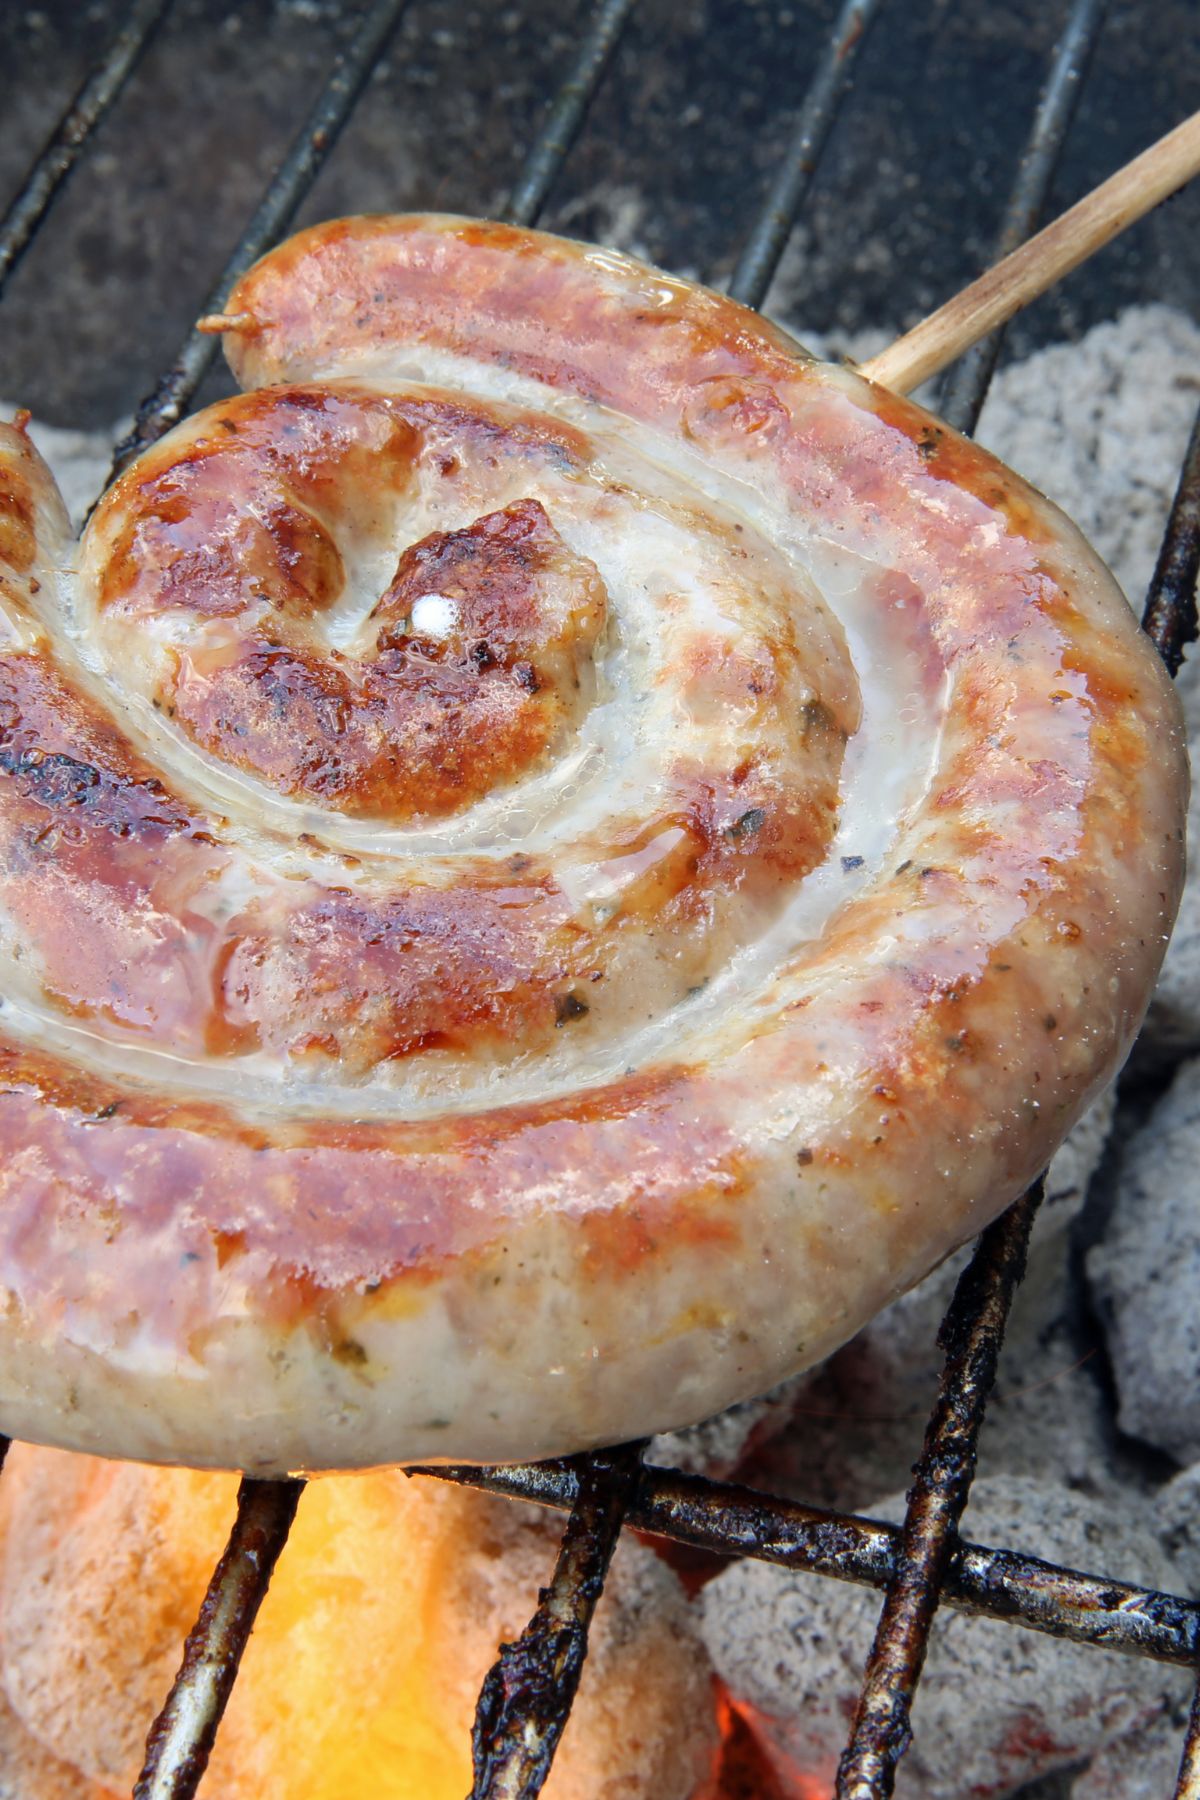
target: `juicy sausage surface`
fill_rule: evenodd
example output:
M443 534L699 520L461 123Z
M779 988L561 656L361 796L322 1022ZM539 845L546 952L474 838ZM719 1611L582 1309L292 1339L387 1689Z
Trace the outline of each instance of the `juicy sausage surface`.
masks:
M1128 1050L1161 961L1180 886L1186 776L1178 705L1113 580L1066 519L1017 477L919 408L807 353L744 307L615 255L524 230L438 217L346 219L299 234L253 268L230 297L226 353L245 391L178 426L113 484L76 547L52 480L19 425L0 430L0 1429L70 1449L267 1473L424 1460L504 1460L557 1454L695 1421L825 1355L1022 1190Z

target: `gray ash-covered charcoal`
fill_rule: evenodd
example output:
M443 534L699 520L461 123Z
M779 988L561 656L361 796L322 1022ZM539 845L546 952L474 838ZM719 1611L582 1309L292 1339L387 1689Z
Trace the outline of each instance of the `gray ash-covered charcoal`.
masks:
M1164 1451L1185 1465L1200 1458L1200 1143L1200 1058L1184 1063L1167 1095L1158 1103L1147 1123L1131 1138L1122 1155L1114 1209L1102 1241L1088 1253L1088 1272L1105 1331L1119 1397L1119 1422L1124 1431Z
M914 1742L901 1765L896 1786L898 1800L1001 1800L1053 1771L1083 1768L1104 1747L1179 1704L1189 1687L1185 1673L1128 1657L1098 1656L1093 1649L947 1610L938 1616L913 1714ZM879 1596L748 1560L723 1572L703 1591L703 1633L713 1663L735 1697L756 1709L758 1727L776 1757L832 1792L834 1772L847 1732L880 1604ZM1055 1483L1004 1476L976 1482L963 1533L976 1541L1024 1549L1084 1570L1136 1576L1150 1585L1169 1588L1177 1576L1143 1509L1131 1503L1098 1503ZM876 1511L900 1518L904 1499L896 1495Z

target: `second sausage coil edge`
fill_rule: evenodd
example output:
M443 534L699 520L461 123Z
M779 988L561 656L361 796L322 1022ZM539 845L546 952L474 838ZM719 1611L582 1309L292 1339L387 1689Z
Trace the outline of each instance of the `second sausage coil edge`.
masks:
M516 228L419 215L337 221L300 234L256 264L231 296L227 355L245 391L182 424L120 477L75 548L52 480L20 427L0 427L0 1296L0 1428L68 1448L269 1473L419 1460L503 1461L561 1453L694 1421L826 1354L1021 1191L1127 1051L1148 999L1178 902L1187 780L1178 703L1112 579L1063 515L993 459L915 406L805 352L746 308L617 255Z

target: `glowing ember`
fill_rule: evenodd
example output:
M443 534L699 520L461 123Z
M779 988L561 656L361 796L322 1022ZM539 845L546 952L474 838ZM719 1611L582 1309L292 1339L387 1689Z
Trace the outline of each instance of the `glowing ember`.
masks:
M754 1707L733 1699L718 1678L715 1682L720 1740L708 1781L692 1796L692 1800L829 1800L834 1791L836 1770L832 1764L823 1774L808 1772L782 1754L768 1732L764 1734Z
M467 1491L388 1472L310 1483L248 1649L201 1793L218 1800L461 1800L471 1785L469 1738L476 1692L500 1640L520 1632L553 1565L556 1525L531 1511ZM21 1763L21 1800L127 1796L141 1761L146 1729L166 1693L233 1514L236 1478L121 1465L19 1445L0 1484L2 1680L12 1716L0 1709L0 1776ZM632 1540L620 1545L592 1633L592 1652L546 1795L553 1800L688 1799L711 1762L716 1733L708 1665L688 1622L687 1602L673 1574Z

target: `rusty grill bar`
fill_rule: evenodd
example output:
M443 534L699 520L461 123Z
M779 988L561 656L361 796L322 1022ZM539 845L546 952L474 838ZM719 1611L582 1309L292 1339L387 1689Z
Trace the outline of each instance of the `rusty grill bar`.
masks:
M348 49L335 59L322 91L267 188L253 216L200 311L218 314L238 277L284 234L331 152L404 10L405 0L377 0L367 9ZM171 367L139 407L131 432L115 447L112 478L183 416L216 357L219 341L192 328Z
M541 1465L410 1470L569 1513L553 1581L519 1643L503 1647L480 1697L474 1737L475 1800L533 1800L545 1779L586 1655L587 1627L622 1524L707 1550L760 1559L882 1589L885 1598L837 1788L839 1800L884 1800L911 1735L909 1712L938 1603L1086 1643L1184 1666L1200 1667L1200 1604L963 1540L956 1530L973 1478L977 1441L1040 1193L1040 1182L982 1235L938 1336L947 1358L902 1526L816 1509L733 1485L642 1464L640 1445ZM172 1691L151 1732L134 1800L189 1800L199 1783L248 1637L303 1491L304 1482L243 1480L228 1548L215 1570ZM729 292L750 304L761 303L815 174L848 87L856 53L885 0L844 0L818 53L790 144L733 271ZM373 0L201 309L219 312L236 277L284 233L328 156L401 16L405 0ZM123 26L67 111L0 224L0 288L36 233L95 125L113 103L169 1L135 0ZM1106 0L1073 0L1055 50L1000 235L998 254L1020 241L1036 224L1106 10ZM503 217L523 225L535 221L577 135L637 0L599 0L516 183ZM1200 558L1200 419L1198 414L1146 606L1143 625L1174 675L1197 632L1195 587ZM114 473L185 414L214 356L215 342L193 331L137 415L133 431L116 450ZM960 429L973 429L1000 352L1000 333L964 356L944 386L943 410ZM1200 1797L1200 1691L1184 1748L1175 1800Z
M759 1560L883 1590L897 1571L902 1528L886 1522L809 1507L733 1484L649 1465L642 1470L626 1519L637 1530L707 1551ZM1056 1566L1020 1552L990 1548L956 1539L949 1556L941 1598L956 1610L1010 1620L1043 1633L1189 1667L1200 1654L1200 1603ZM446 1480L569 1512L578 1491L578 1474L568 1461L523 1466L418 1468L410 1473Z
M994 1379L1012 1299L1024 1274L1030 1232L1044 1189L1040 1179L1013 1207L982 1234L974 1256L960 1278L938 1337L947 1359L907 1504L906 1518L865 1674L850 1741L839 1766L837 1792L848 1800L891 1794L896 1766L911 1740L910 1708L924 1662L929 1632L944 1582L949 1556L975 1471L977 1439Z
M1200 415L1198 411L1142 620L1143 627L1157 647L1172 677L1178 673L1186 644L1197 638L1196 584L1200 561Z
M0 224L0 294L11 271L29 245L91 135L120 92L166 10L169 0L137 0L97 67L85 80L26 176Z
M602 0L580 45L575 64L553 102L537 138L529 150L521 172L502 215L505 222L523 226L534 225L552 185L584 121L589 104L603 76L622 31L637 0Z
M1009 254L1038 228L1045 200L1087 71L1087 67L1108 8L1108 0L1076 0L1055 51L994 252L995 262ZM950 372L939 397L938 411L955 429L970 433L976 427L1005 336L1003 326L969 349Z
M179 1800L193 1794L206 1769L217 1729L235 1680L241 1658L279 1556L285 1546L305 1482L298 1479L265 1482L245 1478L240 1485L234 1526L203 1600L197 1622L186 1641L180 1672L147 1740L147 1759L133 1791L133 1800Z
M535 1615L517 1642L503 1646L480 1691L473 1733L474 1794L481 1800L516 1800L539 1791L547 1776L577 1689L587 1651L588 1628L633 1494L645 1443L637 1443L580 1457L576 1491L550 1588L543 1592Z
M846 0L818 62L790 144L728 283L731 297L753 307L761 306L816 172L818 161L849 83L858 50L880 10L883 0Z

